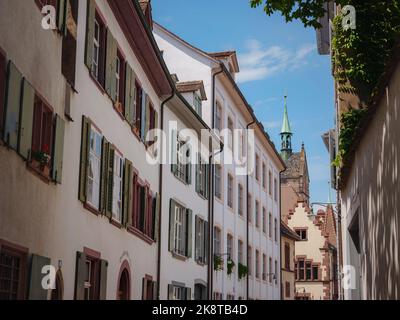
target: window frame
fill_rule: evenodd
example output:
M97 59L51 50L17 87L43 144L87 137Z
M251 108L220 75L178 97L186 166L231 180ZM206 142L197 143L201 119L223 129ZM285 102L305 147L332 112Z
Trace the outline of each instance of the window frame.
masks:
M217 198L217 199L222 200L222 177L223 179L222 167L220 164L216 164L215 169L215 191L214 193ZM218 171L219 175L217 173Z
M234 179L232 174L230 173L228 173L227 184L227 204L230 209L233 209L234 205L233 204L233 197L234 199L233 191Z
M123 215L123 184L124 166L125 162L123 156L119 151L115 149L114 159L113 182L113 187L112 214L112 219L118 223L122 223ZM119 198L115 199L115 194L117 186L116 179L118 183L118 179L119 181L119 188L120 186L119 194ZM114 211L114 207L115 203L119 204L119 208L120 212L119 213ZM119 158L119 165L120 171L118 176L117 172L117 158Z
M106 50L106 46L107 32L106 23L98 9L96 7L95 13L95 17L93 41L93 55L91 68L90 73L94 80L100 85L103 90L105 89ZM97 70L95 74L94 65L95 62L97 63ZM98 39L96 39L96 26L98 29ZM97 47L97 53L95 52ZM96 57L97 61L94 60Z
M92 160L92 155L95 157L98 162L98 196L98 204L93 203L90 199L89 192L89 180L95 180L89 174L90 170L88 170L86 181L86 187L87 193L86 198L86 202L88 205L96 210L100 210L101 202L101 188L102 170L101 165L102 167L102 154L104 151L102 146L103 144L103 136L100 130L92 123L90 125L90 132L88 150L88 165L89 167ZM97 154L92 154L92 134L96 134L100 141L100 153L97 159ZM92 200L93 200L93 195L91 196ZM93 192L93 186L92 189Z

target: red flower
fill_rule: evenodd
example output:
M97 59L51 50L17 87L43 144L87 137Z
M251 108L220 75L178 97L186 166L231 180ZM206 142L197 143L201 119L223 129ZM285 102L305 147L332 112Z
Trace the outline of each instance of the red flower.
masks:
M47 154L49 154L49 145L48 144L44 144L43 148L43 152Z

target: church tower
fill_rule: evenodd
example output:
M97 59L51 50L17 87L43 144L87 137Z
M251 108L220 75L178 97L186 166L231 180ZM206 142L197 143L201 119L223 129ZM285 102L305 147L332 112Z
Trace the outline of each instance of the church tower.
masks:
M285 162L289 159L292 154L292 136L293 134L291 130L288 114L287 107L287 96L285 96L284 110L284 114L282 127L280 135L281 137L281 155Z

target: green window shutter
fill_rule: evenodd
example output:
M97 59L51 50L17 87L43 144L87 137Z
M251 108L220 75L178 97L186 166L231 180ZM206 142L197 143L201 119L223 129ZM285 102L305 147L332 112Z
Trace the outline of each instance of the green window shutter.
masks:
M89 144L91 125L90 120L83 116L82 121L82 133L80 165L79 191L79 200L86 203L87 187L87 173L89 158L89 151L90 147Z
M55 132L54 144L53 159L53 164L52 175L53 181L57 182L57 183L61 184L62 180L63 158L64 141L65 123L63 119L58 115L56 115Z
M125 113L124 115L129 124L132 125L132 118L133 112L132 107L132 103L131 103L133 98L132 96L131 89L132 69L128 63L126 61L125 68L125 99L124 103L125 109Z
M175 224L175 216L176 204L174 200L172 199L170 199L170 205L169 224L169 251L172 252L175 250L174 240Z
M123 219L122 223L125 227L128 226L129 220L129 216L132 215L132 164L129 160L125 159L124 173L123 190Z
M23 78L22 95L22 100L20 112L20 123L19 136L18 151L21 156L26 160L28 159L31 150L32 142L32 136L33 120L34 108L35 92L33 88L27 80Z
M173 300L173 286L172 284L168 284L168 300Z
M136 126L136 107L137 101L136 96L138 93L136 90L136 76L133 70L131 68L132 73L131 74L131 85L129 90L131 98L131 113L132 111L131 120L131 124L132 126Z
M206 221L204 223L204 260L203 260L205 264L208 264L209 256L209 244L210 238L209 240L210 235L209 228L209 223L210 222Z
M200 173L201 157L199 153L198 155L198 161L196 165L195 163L196 175L195 184L195 188L196 192L200 193L200 184L201 178Z
M67 30L66 29L66 23L67 5L67 1L69 0L58 0L58 4L57 21L57 25L58 29L61 33L65 35Z
M111 30L107 30L107 37L106 60L106 91L114 103L116 100L116 70L117 48L117 44L115 39L110 31Z
M151 113L150 108L151 102L149 96L147 96L146 103L145 121L145 129L143 137L144 142L146 140L147 136L150 126L150 119Z
M84 300L84 290L87 272L86 259L86 254L82 252L77 252L76 260L75 279L75 300Z
M200 219L196 214L195 219L195 260L198 261L200 256L199 255L199 248L200 242L199 231L200 223Z
M20 109L21 87L22 79L22 75L13 63L9 61L7 72L8 76L7 80L6 101L6 113L5 122L4 139L7 143L10 148L17 150L18 142L19 119Z
M29 286L28 291L28 300L47 300L48 294L48 290L43 289L42 284L43 277L47 275L42 273L42 268L45 266L51 265L51 261L49 258L36 255L32 255L31 259L30 272Z
M188 258L191 258L192 256L192 248L193 244L192 237L192 230L193 214L192 210L188 209L186 211L186 227L187 231L186 246L186 254Z
M209 199L209 185L210 181L209 183L210 168L210 164L206 164L205 167L205 191L206 199Z
M141 139L144 140L145 138L146 126L147 112L148 96L146 92L142 89L142 105L141 123Z
M107 277L108 261L104 260L101 260L100 263L100 281L99 296L99 300L106 300L107 298Z
M106 216L111 219L112 215L113 195L113 187L114 183L113 179L114 169L114 163L115 151L114 147L110 144L109 143L108 158L107 174L106 176L107 180L106 185L107 185L106 208Z
M158 286L157 282L154 281L152 284L153 292L153 298L154 302L156 300L158 300Z
M101 177L100 182L101 180L100 193L100 211L103 215L104 214L106 213L107 201L107 192L108 170L108 166L109 146L109 142L105 139L107 138L103 137L102 144L101 170Z
M157 242L159 241L159 225L161 212L160 211L160 196L158 192L153 199L154 217L154 235L153 239Z
M190 144L188 147L188 154L189 152L187 159L185 160L189 162L186 165L187 168L186 173L186 183L190 185L192 181L192 163L191 158L192 150Z
M185 291L186 291L186 300L191 300L192 299L191 294L191 288L187 287Z
M94 44L95 21L96 12L95 5L95 0L87 0L87 13L86 30L86 34L85 57L85 63L91 72L92 71L92 67Z
M177 131L172 129L170 145L171 153L171 170L174 175L178 174L177 173L177 142L178 144L177 137Z

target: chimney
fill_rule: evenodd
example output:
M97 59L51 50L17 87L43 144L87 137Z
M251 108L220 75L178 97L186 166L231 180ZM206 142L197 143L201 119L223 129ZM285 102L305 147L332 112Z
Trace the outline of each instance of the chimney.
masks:
M152 10L151 4L151 0L139 0L139 4L141 8L145 18L148 26L151 30L153 29Z

